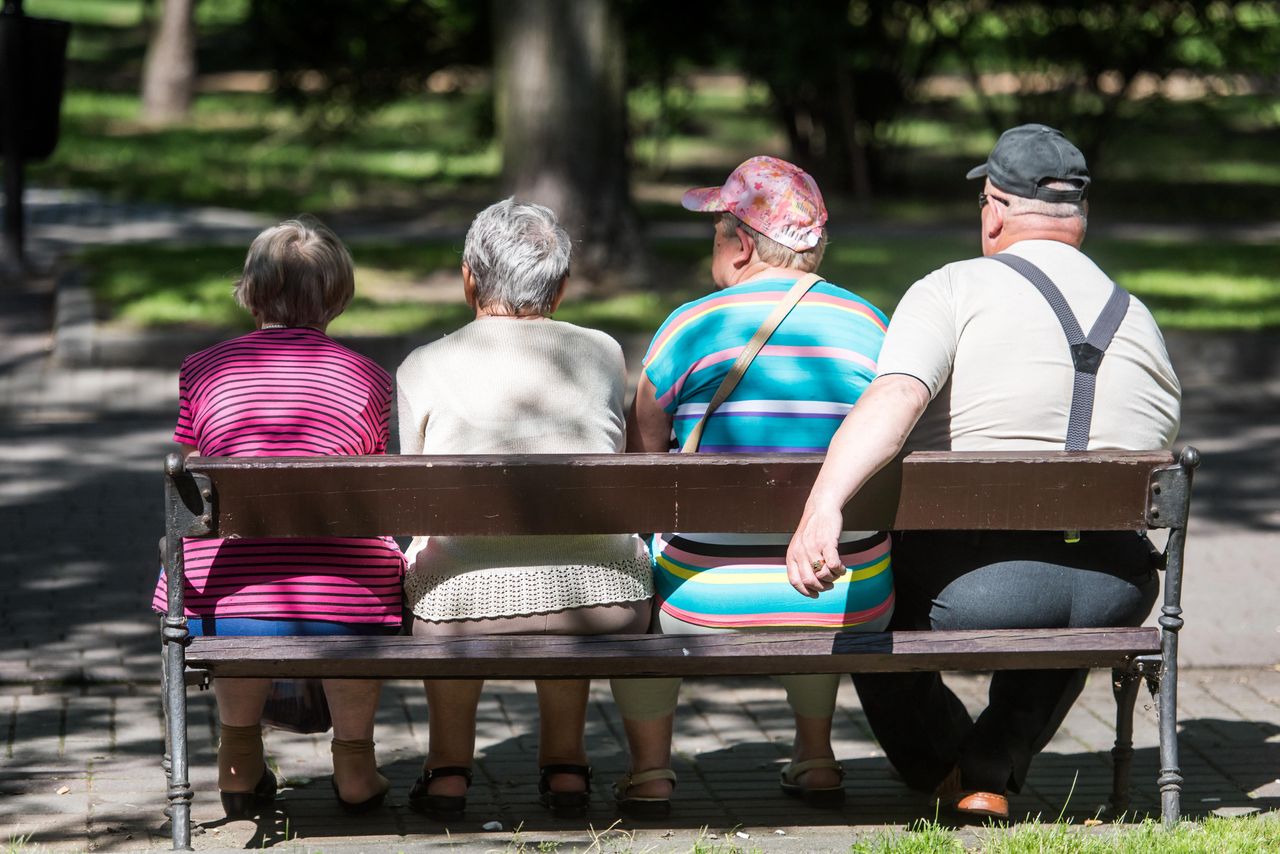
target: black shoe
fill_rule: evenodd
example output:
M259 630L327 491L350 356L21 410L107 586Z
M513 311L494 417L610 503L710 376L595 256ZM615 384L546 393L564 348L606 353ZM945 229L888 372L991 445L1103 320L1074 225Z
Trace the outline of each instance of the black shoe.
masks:
M263 774L255 788L249 792L230 792L220 791L221 802L227 818L232 819L248 818L258 814L263 810L269 808L274 801L277 791L277 779L269 768L264 768Z
M385 799L387 790L379 792L367 799L359 802L350 802L342 798L335 780L331 778L331 782L334 794L344 812L351 815L367 813L381 806Z
M556 818L576 818L585 815L589 804L592 773L590 766L571 764L550 764L540 768L539 790L541 803L550 810ZM584 791L564 792L557 792L551 789L549 779L556 774L570 774L584 778L585 784Z
M430 782L435 779L454 776L463 777L469 789L472 782L472 768L457 766L443 766L431 769L425 769L412 787L408 797L408 804L411 809L438 821L457 821L463 818L466 806L466 796L432 795L427 790Z

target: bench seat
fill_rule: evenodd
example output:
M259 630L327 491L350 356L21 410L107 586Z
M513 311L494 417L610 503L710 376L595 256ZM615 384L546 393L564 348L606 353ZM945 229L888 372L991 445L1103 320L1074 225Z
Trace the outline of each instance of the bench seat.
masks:
M809 631L700 635L500 636L434 639L411 637L193 637L185 655L188 668L228 677L486 678L607 678L613 676L725 676L777 674L1124 667L1139 655L1159 655L1160 635L1156 628L1079 628L1073 629L932 631L923 632L839 633Z

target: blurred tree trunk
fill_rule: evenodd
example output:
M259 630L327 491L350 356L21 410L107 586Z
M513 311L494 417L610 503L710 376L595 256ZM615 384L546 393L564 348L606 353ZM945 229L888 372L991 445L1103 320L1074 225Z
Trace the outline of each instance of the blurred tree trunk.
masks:
M194 8L197 0L163 0L159 21L153 29L144 61L142 88L142 115L145 121L164 123L184 119L189 113L194 91L196 73Z
M502 149L504 190L521 199L546 205L556 212L575 243L574 270L596 283L640 280L642 249L636 214L631 202L626 133L626 90L624 43L617 11L608 0L493 0L496 118Z

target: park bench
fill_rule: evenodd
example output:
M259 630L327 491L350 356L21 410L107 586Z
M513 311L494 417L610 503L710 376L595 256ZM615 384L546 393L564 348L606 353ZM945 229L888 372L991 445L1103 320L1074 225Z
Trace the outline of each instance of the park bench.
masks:
M191 638L183 615L181 537L584 534L674 530L788 532L796 522L822 460L819 456L771 455L384 456L366 457L212 458L169 456L166 462L166 566L169 571L169 611L163 621L168 799L174 849L189 848L191 789L188 776L186 692L189 682L215 677L486 678L515 679L628 676L728 676L773 674L1112 667L1117 708L1112 805L1122 811L1128 803L1133 709L1142 679L1158 697L1161 769L1158 783L1166 826L1178 821L1181 784L1176 737L1177 648L1183 556L1192 476L1200 455L1190 447L1177 458L1167 452L913 453L884 468L845 508L846 528L857 530L1169 530L1160 627L869 633L796 632L710 635L508 636L431 639L408 637L264 638Z

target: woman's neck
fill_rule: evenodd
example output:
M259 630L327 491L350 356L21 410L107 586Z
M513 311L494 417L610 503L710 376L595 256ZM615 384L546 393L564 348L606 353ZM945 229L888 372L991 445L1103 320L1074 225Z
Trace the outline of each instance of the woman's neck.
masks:
M516 314L505 308L489 307L477 306L475 310L476 319L489 318L502 318L516 320L528 320L549 319L549 315L537 313Z
M257 327L259 330L282 329L309 329L317 331L324 332L326 327L322 325L310 325L290 326L286 324L273 322L259 322Z

